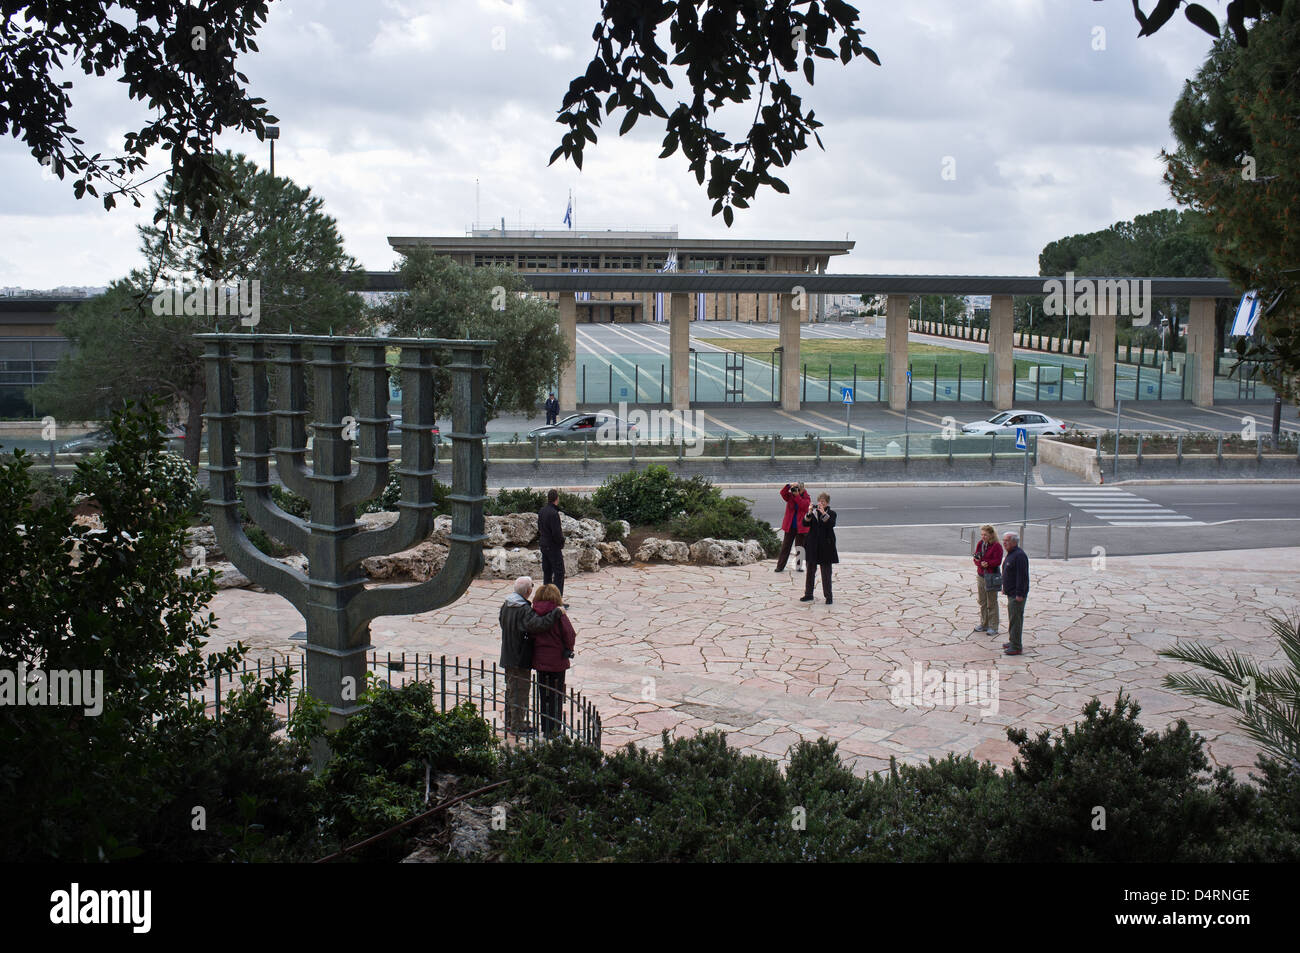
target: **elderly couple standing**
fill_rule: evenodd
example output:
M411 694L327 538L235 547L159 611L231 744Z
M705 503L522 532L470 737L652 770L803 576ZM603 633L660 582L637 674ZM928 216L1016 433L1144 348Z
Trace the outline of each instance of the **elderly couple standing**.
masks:
M820 493L814 506L803 482L785 484L780 492L787 505L782 524L784 538L775 571L783 572L796 539L804 551L807 569L804 594L800 602L812 602L817 570L821 570L823 594L827 605L833 604L832 587L832 564L839 562L834 529L837 518L835 512L829 508L830 497L828 493Z
M1008 597L1009 641L1003 644L1004 654L1014 657L1023 653L1022 633L1025 601L1029 590L1028 557L1020 546L1018 533L1010 532L1004 534L1002 545L998 543L995 527L986 524L981 529L981 537L972 555L977 573L977 594L980 611L980 623L974 628L973 633L997 634L999 622L998 594L1003 592Z
M530 671L537 671L542 734L549 739L560 729L565 689L565 673L574 655L576 633L563 608L561 592L554 584L542 585L531 604L528 599L534 589L531 577L518 577L499 613L502 641L500 663L506 671L505 726L506 733L533 734L537 728L528 723Z

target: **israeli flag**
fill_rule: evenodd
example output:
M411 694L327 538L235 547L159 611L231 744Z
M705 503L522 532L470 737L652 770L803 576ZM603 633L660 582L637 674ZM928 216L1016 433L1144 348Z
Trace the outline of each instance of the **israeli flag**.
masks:
M663 292L657 292L655 296L655 321L661 323L666 320L665 307L665 296ZM666 257L664 266L657 271L660 273L677 272L678 265L676 249L672 249Z
M1260 317L1261 310L1256 291L1252 290L1243 295L1239 303L1230 332L1231 336L1248 336L1253 333Z
M696 321L705 321L705 293L697 293ZM697 272L701 274L706 273L706 270L701 269Z
M572 220L572 200L570 196L563 221L563 222L567 227L571 228L573 227Z

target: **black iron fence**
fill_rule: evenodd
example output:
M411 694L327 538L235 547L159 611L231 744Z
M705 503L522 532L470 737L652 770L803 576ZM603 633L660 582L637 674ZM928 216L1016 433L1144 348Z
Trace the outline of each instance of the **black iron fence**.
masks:
M391 688L419 680L431 682L439 710L445 712L467 701L475 705L480 715L491 725L495 734L527 745L561 735L599 748L602 738L602 718L593 703L570 687L560 690L539 683L537 671L528 672L527 697L517 702L518 707L507 713L507 672L496 663L478 659L401 653L397 654L371 652L367 670ZM239 688L244 677L263 678L290 671L296 691L277 705L276 714L286 720L293 715L298 692L305 690L305 655L301 654L242 660L240 671L211 679L205 687L189 696L203 700L206 712L219 721L226 693ZM523 731L521 721L535 730Z

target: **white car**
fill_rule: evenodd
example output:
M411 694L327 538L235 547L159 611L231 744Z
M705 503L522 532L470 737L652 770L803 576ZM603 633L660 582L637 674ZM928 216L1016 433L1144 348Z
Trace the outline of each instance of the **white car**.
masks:
M1028 411L1008 410L997 414L987 420L964 424L962 428L962 434L1013 434L1022 427L1029 434L1046 434L1063 433L1066 429L1066 425L1063 421L1041 413Z

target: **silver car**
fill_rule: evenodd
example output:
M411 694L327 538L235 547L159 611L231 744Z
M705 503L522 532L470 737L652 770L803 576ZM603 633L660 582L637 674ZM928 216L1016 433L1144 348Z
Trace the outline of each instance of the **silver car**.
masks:
M1014 434L1017 429L1025 429L1028 434L1058 434L1066 431L1066 424L1061 420L1038 412L1013 410L998 413L989 419L962 425L962 434Z
M544 440L603 439L631 439L638 436L638 427L611 414L599 413L581 413L570 415L560 420L556 424L533 429L527 433L528 439L540 438Z

